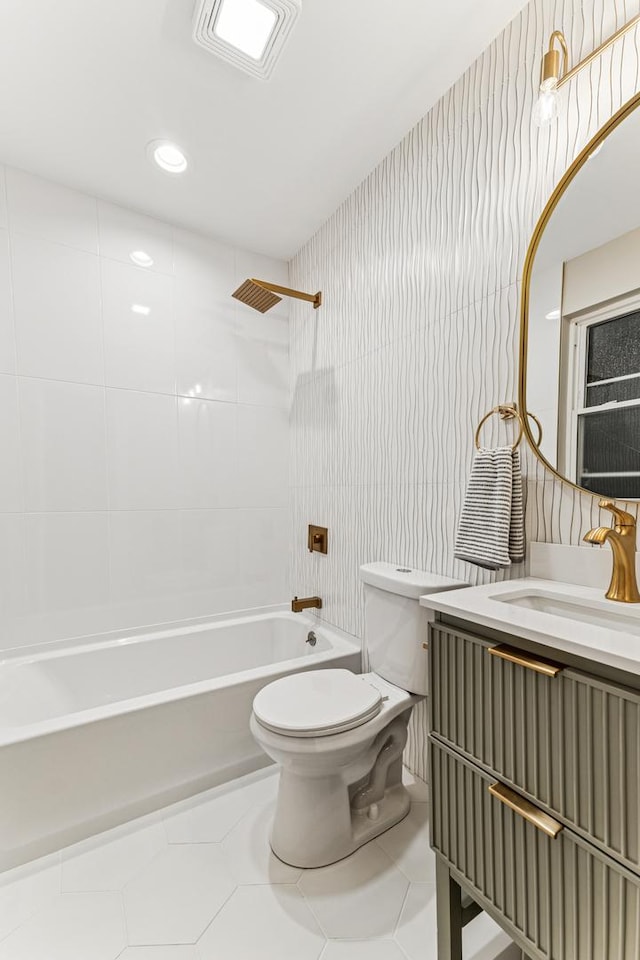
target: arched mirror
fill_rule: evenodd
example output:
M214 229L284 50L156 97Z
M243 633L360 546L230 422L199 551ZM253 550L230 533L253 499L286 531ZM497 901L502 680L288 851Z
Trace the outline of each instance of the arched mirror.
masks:
M590 493L625 500L640 500L640 122L640 94L635 96L605 125L568 170L549 201L533 235L524 269L522 302L520 376L520 408L536 415L542 424L542 440L538 446L528 423L525 428L531 445L545 465L564 480Z

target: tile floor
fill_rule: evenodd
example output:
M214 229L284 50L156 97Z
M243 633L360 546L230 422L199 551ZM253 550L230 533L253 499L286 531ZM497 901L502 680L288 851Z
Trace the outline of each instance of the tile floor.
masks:
M283 864L270 853L267 839L277 788L277 774L271 767L65 849L60 853L0 876L0 960L319 960L436 960L434 858L428 844L428 810L425 785L406 774L414 805L404 821L339 864L306 872ZM483 914L465 929L465 960L510 960L521 957L502 932Z

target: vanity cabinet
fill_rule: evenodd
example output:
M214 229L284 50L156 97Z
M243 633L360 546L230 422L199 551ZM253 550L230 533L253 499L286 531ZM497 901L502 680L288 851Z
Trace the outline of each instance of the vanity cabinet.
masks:
M460 888L493 916L532 960L638 960L640 956L640 842L639 838L640 758L640 691L629 677L599 677L597 663L571 664L552 658L550 649L532 652L516 637L486 638L469 625L451 625L441 618L430 627L430 738L432 821L432 844L438 855L439 960L460 960Z

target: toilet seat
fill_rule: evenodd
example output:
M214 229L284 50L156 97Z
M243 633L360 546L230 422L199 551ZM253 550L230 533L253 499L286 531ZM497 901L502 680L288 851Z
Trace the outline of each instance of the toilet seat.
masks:
M358 727L374 717L380 712L383 699L381 692L361 676L344 669L328 669L305 672L285 677L268 684L255 697L253 707L254 716L260 724L275 733L292 737L319 737L332 735Z

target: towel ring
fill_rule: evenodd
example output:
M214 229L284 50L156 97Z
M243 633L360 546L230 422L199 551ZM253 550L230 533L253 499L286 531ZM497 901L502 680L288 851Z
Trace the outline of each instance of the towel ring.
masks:
M481 450L480 441L480 436L483 425L495 414L498 414L502 420L506 420L517 419L519 427L517 438L510 448L514 450L518 447L522 439L524 430L522 418L514 405L501 404L491 409L481 420L476 430L475 437L475 445L478 450ZM538 418L531 412L526 415L531 418L537 426L539 435L537 445L539 446L542 440L543 431L542 426Z
M543 429L540 421L536 415L528 411L527 417L532 419L537 427L538 431L538 439L536 442L536 446L539 447L542 441L543 433Z

